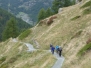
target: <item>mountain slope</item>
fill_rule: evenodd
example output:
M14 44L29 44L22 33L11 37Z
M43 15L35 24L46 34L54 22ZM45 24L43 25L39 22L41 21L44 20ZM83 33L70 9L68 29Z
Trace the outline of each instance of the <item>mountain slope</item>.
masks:
M18 41L18 42L13 41L12 37L11 39L9 39L6 41L1 43L0 46L0 68L13 68L11 67L18 68L31 68L29 67L34 68L51 68L55 60L55 59L48 51L38 50L37 50L33 52L29 52L27 51L28 49L25 44L25 42Z
M35 27L30 29L31 33L26 35L28 36L21 40L23 42L27 42L33 44L35 47L36 49L36 42L35 42L36 40L39 44L40 48L42 51L46 49L50 50L49 49L49 46L51 42L55 47L55 45L59 45L63 47L63 51L62 55L63 54L65 58L65 60L63 64L62 68L90 68L91 66L91 56L90 54L91 50L84 51L86 52L81 56L79 56L77 55L80 50L85 46L86 46L87 43L86 43L89 38L90 38L91 34L91 18L90 20L91 16L91 13L84 14L85 9L89 8L89 6L85 8L80 8L90 0L83 0L82 2L72 6L63 8L62 11L55 15L53 15L57 17L56 18L52 20L51 24L49 25L48 26L48 22L49 24L48 19L50 20L54 17L52 16L46 19L42 20L42 22L41 22L36 26ZM35 62L34 65L32 63L28 64L27 62L26 65L28 65L24 67L26 68L30 68L28 67L27 66L30 66L32 68L40 68L39 64L42 65L43 65L43 63L35 64L38 62ZM14 44L10 45L11 42L10 41L8 42L7 40L8 44L4 44L7 42L4 42L0 44L1 46L5 45L6 47L6 48L10 46L15 45L13 41L13 43ZM25 33L22 33L17 39L19 40L21 36L25 35ZM53 61L53 62L49 62L51 63L47 65L49 65L54 63L53 58L51 58L50 61ZM30 59L32 58L27 57L26 63L28 60L29 63L29 59ZM51 56L52 56L50 53L49 55L48 55L47 54L48 59L47 57L48 60L49 56L50 55ZM41 55L41 53L39 52L37 53L35 53ZM21 62L24 60L19 60L19 62ZM47 52L41 52L44 54ZM42 61L43 60L39 60L41 63ZM45 63L48 61L43 61ZM23 46L23 44L19 45L22 46ZM47 68L49 67L45 67L43 68ZM31 57L35 58L34 56ZM46 57L45 55L43 58ZM1 49L3 49L2 46ZM25 50L24 48L23 52ZM35 56L38 57L38 55ZM14 62L17 63L17 61ZM20 66L22 66L21 63ZM4 52L6 51L5 49ZM30 54L33 55L35 54ZM15 63L14 65L16 66ZM2 52L1 54L3 54ZM30 65L32 64L32 66ZM49 68L51 68L50 66Z
M18 18L17 18L5 10L4 10L0 8L0 41L2 37L2 33L5 28L5 26L8 20L12 17L14 17L17 21L17 25L19 29L20 32L25 29L30 28L28 27L33 27L20 19Z
M91 61L88 60L91 60L90 56L91 57L89 54L90 54L90 51L87 51L85 52L86 54L82 56L81 57L77 56L78 52L85 46L88 39L90 38L91 34L91 22L90 24L91 19L89 18L91 18L91 14L89 13L84 14L84 12L86 8L81 9L83 8L81 8L85 3L89 1L90 0L86 1L88 0L83 0L82 2L77 4L73 6L67 7L62 9L62 12L59 13L54 16L58 16L57 17L50 26L46 25L46 23L48 19L48 18L42 21L42 25L40 24L36 26L33 28L32 29L34 33L31 33L31 36L29 36L23 40L22 41L32 42L32 39L37 41L39 43L40 47L45 49L49 49L49 46L51 42L54 45L59 45L63 47L63 54L65 57L66 58L64 63L63 68L69 68L67 67L74 68L89 68L91 67L90 62L91 64ZM27 40L30 39L31 39L31 40ZM34 42L33 45L35 44ZM32 37L33 36L35 37Z
M6 1L0 0L0 6L5 9L9 11L16 16L17 14L19 18L20 17L24 19L23 20L29 23L32 21L34 22L37 21L37 15L39 11L41 8L45 8L45 9L51 6L53 0L8 0ZM24 14L27 18L28 19L24 18L23 18ZM23 14L21 14L22 11ZM22 16L22 15L23 15L23 16Z

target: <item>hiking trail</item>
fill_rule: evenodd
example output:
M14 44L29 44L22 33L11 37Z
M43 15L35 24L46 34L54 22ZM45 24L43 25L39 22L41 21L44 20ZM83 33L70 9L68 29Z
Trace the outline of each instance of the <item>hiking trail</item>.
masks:
M53 66L52 68L61 68L64 60L64 57L63 56L59 57L59 56L55 51L54 55L57 60ZM31 52L35 50L37 50L33 47L34 46L28 43L20 42L23 43L28 47L28 50L26 50ZM13 42L19 42L15 39L13 39ZM47 51L52 52L50 50Z

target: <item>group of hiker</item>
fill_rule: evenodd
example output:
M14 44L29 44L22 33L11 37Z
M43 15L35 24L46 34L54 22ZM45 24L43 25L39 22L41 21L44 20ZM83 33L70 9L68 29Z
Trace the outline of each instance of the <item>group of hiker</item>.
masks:
M60 46L56 45L55 47L51 44L50 43L50 48L53 55L55 50L57 54L61 57L62 49Z

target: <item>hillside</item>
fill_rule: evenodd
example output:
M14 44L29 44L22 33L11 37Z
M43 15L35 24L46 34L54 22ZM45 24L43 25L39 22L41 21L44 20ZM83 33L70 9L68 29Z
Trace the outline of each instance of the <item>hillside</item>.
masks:
M33 27L20 19L18 18L17 18L13 15L7 11L3 9L0 8L0 42L2 38L2 33L5 28L5 26L8 20L12 17L14 17L17 21L17 25L19 29L20 33L23 29L24 30L28 28Z
M85 51L86 54L80 57L77 55L80 50L85 46L88 39L90 38L91 34L91 25L90 20L91 22L91 16L90 11L88 14L88 10L85 14L86 9L85 11L85 9L89 8L89 6L85 8L81 8L87 1L88 0L83 0L82 2L77 4L73 6L63 8L62 11L55 15L56 16L57 16L56 20L55 18L52 24L51 25L47 25L46 22L48 19L48 18L44 20L44 21L41 26L41 24L40 24L31 29L35 33L33 33L23 40L22 41L30 42L31 43L34 45L34 43L32 43L32 40L32 39L37 41L41 47L41 48L48 49L50 44L51 43L55 45L59 45L63 47L63 54L65 57L65 61L63 65L63 68L69 68L67 67L74 68L89 68L91 67L90 63L91 58L90 51ZM30 39L31 39L31 40L27 40Z
M27 52L28 49L24 43L26 42L22 43L24 42L19 41L17 42L13 41L13 39L11 38L9 39L5 42L2 42L0 45L0 68L13 68L11 67L18 68L31 68L29 67L34 68L45 68L43 67L47 68L51 68L53 65L53 63L57 60L47 51L43 50L39 50L32 52Z
M47 53L43 51L49 49L49 46L51 42L55 47L55 45L59 45L63 48L63 52L62 54L65 58L65 60L63 64L62 68L90 68L91 66L91 54L90 56L91 48L91 43L88 45L87 42L90 38L91 39L91 21L91 12L88 11L91 11L90 8L91 4L90 6L91 1L89 0L83 0L82 2L72 6L63 8L62 11L55 15L41 21L40 22L39 24L32 28L22 33L17 39L19 42L16 43L12 41L12 39L6 41L1 43L0 46L2 46L0 50L2 49L2 51L0 51L0 54L3 56L8 56L6 60L4 62L6 61L7 62L9 58L8 57L13 57L7 53L10 53L11 51L10 50L14 48L12 47L15 47L14 51L12 51L12 55L13 53L14 52L18 52L14 54L16 55L14 56L18 55L16 54L18 53L23 54L18 57L22 59L21 60L19 59L14 62L10 67L12 67L14 65L15 68L17 68L17 66L21 68L30 68L28 67L35 68L51 68L55 61L54 57L50 53L46 54ZM20 42L20 41L24 42L30 43L34 45L35 49L36 47L37 49L35 41L36 41L40 44L39 45L41 51L36 53L36 52L32 53L34 54L26 52L26 49L25 45L21 43ZM48 56L42 56L43 58L37 61L34 60L35 58L39 58L39 55L43 55L41 54L45 54ZM33 62L30 60L33 59L34 61L34 63L33 64L29 62ZM48 63L48 58L50 59L49 61L53 61ZM46 67L48 65L52 65L48 67ZM21 67L23 66L23 63L25 67ZM42 67L43 64L45 67ZM34 57L35 55L36 54L36 57ZM52 18L56 17L55 18L55 19ZM22 64L19 63L23 62L22 63ZM87 47L89 46L89 48ZM83 52L82 50L83 48ZM25 52L23 52L24 50ZM49 20L51 21L48 21ZM4 45L6 46L3 46ZM82 52L84 53L81 53ZM30 54L32 55L29 55ZM51 57L53 58L50 58ZM41 63L38 63L39 62Z
M1 7L7 10L16 16L20 17L21 18L25 21L29 23L32 23L32 21L35 22L37 21L37 15L40 9L43 8L47 9L47 8L51 6L53 0L5 0L7 1L0 0L0 7ZM27 20L26 18L27 16Z

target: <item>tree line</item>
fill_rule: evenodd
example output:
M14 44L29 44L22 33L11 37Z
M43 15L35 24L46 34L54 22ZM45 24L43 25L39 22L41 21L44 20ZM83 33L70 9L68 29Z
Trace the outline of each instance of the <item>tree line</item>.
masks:
M38 14L38 21L36 22L40 22L39 21L48 17L57 13L58 13L58 9L63 7L67 7L75 4L77 2L74 0L55 0L52 2L52 6L49 8L45 10L44 8L41 9Z
M0 41L5 41L7 39L11 37L15 37L18 36L22 32L25 30L33 26L32 26L23 21L20 18L17 18L13 15L12 14L1 8L0 8ZM16 32L16 33L12 33L12 32ZM10 35L13 34L14 36ZM13 31L11 32L11 31ZM17 34L15 35L15 34ZM11 23L10 22L11 22ZM9 24L10 23L10 24ZM7 36L7 37L6 37Z

